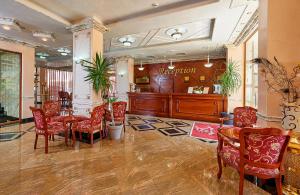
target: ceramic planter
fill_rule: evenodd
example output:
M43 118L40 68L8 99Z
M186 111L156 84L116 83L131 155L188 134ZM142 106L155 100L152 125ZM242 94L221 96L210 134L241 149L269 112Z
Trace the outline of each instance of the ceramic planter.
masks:
M283 107L283 112L282 127L287 130L289 130L300 131L300 105L286 104Z
M117 123L114 125L112 125L111 123L108 125L110 138L113 140L119 140L121 137L123 128L123 124L121 123Z

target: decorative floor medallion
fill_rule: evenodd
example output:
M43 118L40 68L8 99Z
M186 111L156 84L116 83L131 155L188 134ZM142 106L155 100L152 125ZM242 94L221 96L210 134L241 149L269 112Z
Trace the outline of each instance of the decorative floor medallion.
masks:
M167 136L176 136L185 135L188 133L180 129L173 127L169 127L171 128L160 128L157 130Z
M153 126L149 124L134 124L136 125L131 125L132 128L137 131L143 131L153 130L157 129Z
M180 121L170 121L166 122L166 123L172 126L179 127L183 127L190 126L190 125L184 122Z

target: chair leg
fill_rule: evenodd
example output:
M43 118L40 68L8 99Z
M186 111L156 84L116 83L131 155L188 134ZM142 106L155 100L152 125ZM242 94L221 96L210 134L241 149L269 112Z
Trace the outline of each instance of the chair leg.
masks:
M65 130L65 143L67 147L68 145L68 130Z
M54 137L54 133L52 136L52 141L55 141Z
M75 132L77 131L72 130L72 137L73 143L72 141L72 146L75 146L76 138Z
M79 140L82 141L82 132L79 132Z
M123 122L124 134L126 130L125 125L125 118Z
M90 137L91 144L93 147L93 132L91 132Z
M282 195L282 188L281 175L280 177L275 179L277 192L278 195Z
M48 135L45 135L45 152L47 155L48 151ZM51 138L51 135L50 136Z
M218 160L218 164L219 170L217 175L218 179L220 179L222 175L222 163L220 155L218 154L217 156Z
M38 134L36 134L35 142L34 147L34 149L36 149L38 138Z
M244 170L240 172L240 176L239 187L239 195L243 195L243 191L244 179Z

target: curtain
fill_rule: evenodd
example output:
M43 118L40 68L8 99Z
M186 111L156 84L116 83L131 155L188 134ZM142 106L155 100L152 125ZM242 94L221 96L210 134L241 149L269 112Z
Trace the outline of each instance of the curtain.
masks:
M46 69L45 72L47 86L49 94L51 100L58 100L58 92L61 91L72 93L72 72L58 70L52 69Z

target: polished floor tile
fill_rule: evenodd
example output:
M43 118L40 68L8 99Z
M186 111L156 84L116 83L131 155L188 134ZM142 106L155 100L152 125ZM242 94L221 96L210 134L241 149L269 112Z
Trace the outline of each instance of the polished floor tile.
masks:
M57 136L54 142L50 142L48 155L44 154L44 140L40 137L37 150L33 149L35 134L32 130L33 123L5 127L0 129L0 133L11 132L26 132L20 137L10 141L0 142L0 194L212 194L232 195L238 193L238 173L229 167L225 169L221 180L217 180L216 144L205 143L191 137L187 134L176 136L166 136L157 129L166 127L183 128L188 133L194 121L177 120L142 116L130 115L123 140L115 141L107 139L96 142L92 148L88 143L77 142L75 147L65 146L63 137ZM244 194L265 194L267 193L246 180ZM150 123L156 130L140 131L133 129L131 125L141 125ZM176 127L177 124L184 127ZM185 124L177 123L178 121Z

